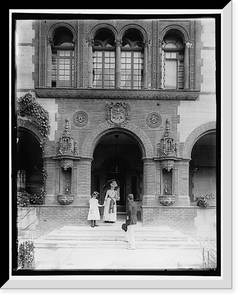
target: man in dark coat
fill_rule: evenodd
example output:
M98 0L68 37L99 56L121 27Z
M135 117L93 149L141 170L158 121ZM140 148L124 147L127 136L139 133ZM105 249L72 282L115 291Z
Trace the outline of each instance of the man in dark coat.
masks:
M128 194L127 198L128 200L128 204L127 219L127 223L128 225L126 235L126 241L130 243L130 247L127 249L131 250L135 250L136 249L134 235L134 227L137 223L137 204L133 201L134 197L133 194Z

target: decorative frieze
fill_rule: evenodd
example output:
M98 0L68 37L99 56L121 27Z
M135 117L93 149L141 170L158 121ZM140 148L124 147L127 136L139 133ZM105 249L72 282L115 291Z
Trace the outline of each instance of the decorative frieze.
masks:
M43 98L55 98L78 99L97 99L128 100L179 100L177 101L183 100L194 101L198 98L200 91L196 90L149 90L117 90L93 89L87 89L65 88L36 88L35 90L38 97Z

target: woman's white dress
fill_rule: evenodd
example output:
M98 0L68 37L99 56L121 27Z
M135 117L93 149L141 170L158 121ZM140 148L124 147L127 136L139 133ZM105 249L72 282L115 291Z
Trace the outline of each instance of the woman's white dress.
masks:
M91 220L100 220L100 214L98 204L98 199L94 198L92 198L89 200L90 208L89 206L88 218L86 219Z
M117 193L115 190L108 190L105 197L105 202L103 218L104 221L108 221L115 222L117 219L117 207L116 203ZM110 208L110 203L112 199L114 200L115 204L114 203L114 208L113 212L109 212Z

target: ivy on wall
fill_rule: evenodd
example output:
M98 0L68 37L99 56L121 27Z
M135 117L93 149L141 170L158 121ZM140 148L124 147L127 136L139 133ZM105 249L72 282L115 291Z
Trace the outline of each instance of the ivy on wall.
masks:
M35 102L35 98L30 93L26 93L23 97L17 98L17 115L24 117L24 116L28 116L30 120L36 127L39 132L43 137L43 138L47 138L50 132L50 127L49 114L39 103Z
M39 142L43 152L44 150L44 146L46 142L47 137L50 133L50 127L49 114L39 103L35 102L35 98L30 93L26 93L23 97L17 98L17 116L27 117L36 128L40 134L43 138L43 142ZM43 185L41 189L39 195L35 194L30 194L24 190L17 192L17 205L22 207L35 204L38 205L44 204L44 198L46 194L45 185L47 174L45 167L44 166L42 170L43 180Z

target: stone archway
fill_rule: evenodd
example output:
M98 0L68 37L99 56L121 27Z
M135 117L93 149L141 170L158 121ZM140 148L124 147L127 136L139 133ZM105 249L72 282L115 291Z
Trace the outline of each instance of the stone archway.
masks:
M32 131L25 127L22 126L18 128L17 136L16 159L16 176L17 192L26 192L32 195L34 194L41 197L42 192L44 183L43 170L44 165L40 139L39 139L37 135Z
M29 119L20 117L18 116L17 122L18 128L18 130L22 128L27 130L29 131L36 137L42 147L45 143L45 139L40 133L37 128Z
M88 158L92 158L95 147L102 136L112 130L117 129L117 127L106 122L104 122L95 127L91 133L86 138L83 144L83 146L81 150L81 156L84 157ZM118 128L126 131L134 137L138 142L141 148L142 152L143 158L152 158L154 155L154 149L151 142L148 137L143 130L142 130L136 125L132 123L128 123Z
M190 198L192 202L196 200L196 197L203 195L211 195L213 197L210 200L210 203L215 205L215 201L211 201L211 200L215 200L217 183L217 169L216 171L217 162L216 155L217 157L216 146L216 132L211 130L200 136L197 140L193 146L191 154L191 160L189 164L189 192Z
M106 190L105 186L108 181L113 179L117 181L119 188L119 194L120 198L117 204L117 212L125 212L127 202L126 197L129 193L133 193L135 201L141 202L143 194L142 191L143 165L141 148L137 140L129 133L121 128L114 128L114 129L104 133L100 138L96 146L93 154L93 158L91 166L91 190L99 191L100 197L100 201L104 201Z
M142 187L143 185L143 203L147 205L148 203L152 203L155 199L156 183L155 173L156 164L153 159L154 155L154 149L150 140L143 130L134 124L130 122L121 126L115 126L107 122L103 122L94 128L84 141L81 150L81 159L79 164L78 177L80 183L78 187L78 200L80 204L82 203L84 204L88 202L90 196L91 190L91 166L92 164L94 151L97 145L102 138L104 136L110 133L118 131L122 133L126 134L133 138L137 143L141 151L141 155L143 178Z
M183 147L182 154L183 159L191 159L191 155L192 149L194 145L197 141L203 134L208 133L211 131L215 131L216 129L216 121L212 121L201 125L194 129L187 138L185 142Z

